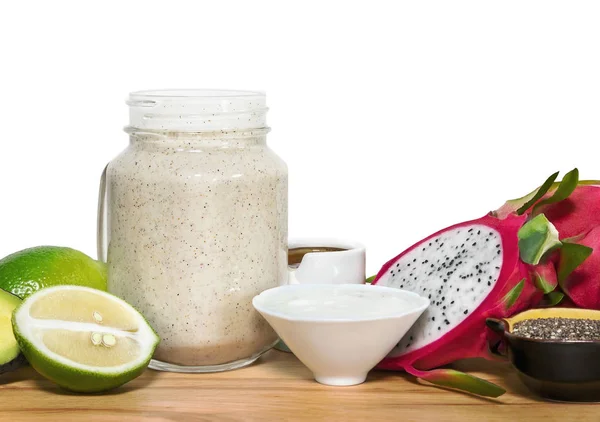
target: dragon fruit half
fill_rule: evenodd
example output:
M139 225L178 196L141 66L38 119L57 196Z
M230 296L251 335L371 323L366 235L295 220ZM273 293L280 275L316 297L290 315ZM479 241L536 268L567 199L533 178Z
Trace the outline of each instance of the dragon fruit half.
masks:
M542 213L531 213L510 211L499 217L492 212L479 219L457 224L437 232L412 246L385 264L372 283L412 291L430 299L431 305L388 356L378 366L384 369L402 370L435 384L452 387L482 395L498 397L504 390L486 381L449 369L433 369L462 358L481 357L491 358L487 344L492 333L486 329L485 319L489 317L502 318L541 304L547 294L552 293L557 284L557 277L553 261L563 245L555 228ZM559 202L572 183L571 172L554 189L553 203ZM530 209L550 189L546 189L541 195L534 195L521 201L524 210ZM567 253L564 258L568 264L565 271L573 271L573 261Z

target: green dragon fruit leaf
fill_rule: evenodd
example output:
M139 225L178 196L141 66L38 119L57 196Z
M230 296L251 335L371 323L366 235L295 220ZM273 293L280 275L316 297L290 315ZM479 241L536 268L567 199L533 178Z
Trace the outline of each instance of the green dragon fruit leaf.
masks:
M541 306L544 307L552 307L557 305L563 300L565 296L562 292L554 291L545 295L542 301Z
M376 277L376 275L374 275L372 276L367 278L365 281L366 284L371 284L374 280Z
M521 260L526 263L533 265L537 265L545 254L561 246L558 232L552 223L551 224L544 214L539 214L521 227L518 232L518 243Z
M519 297L524 287L525 281L525 279L523 279L517 284L504 296L503 301L504 305L507 310L511 308L512 307Z
M552 192L559 188L561 182L556 182L555 180L558 174L558 171L549 177L542 185L523 197L506 201L504 205L491 214L501 219L505 218L511 213L515 212L519 215L521 215L548 192ZM600 180L579 180L576 186L596 185L600 185Z
M519 215L521 215L534 204L545 195L552 186L554 182L559 174L559 172L557 171L549 177L546 180L537 190L529 194L522 198L512 201L527 201L515 212ZM507 202L512 202L511 200Z
M543 206L559 202L569 197L578 185L579 177L579 173L577 168L575 168L567 173L563 178L554 192L552 196L543 200L536 204L533 210L534 216L538 210Z
M536 287L545 294L549 294L550 293L554 290L556 286L546 280L543 276L536 272L534 272L534 282Z
M558 281L560 286L564 289L564 283L568 276L581 264L590 256L593 251L593 249L584 245L573 243L563 242L559 255L559 260L557 270Z
M565 243L576 243L582 240L587 234L587 232L584 232L577 235L567 238L562 239L562 242Z
M477 395L496 398L504 394L506 390L495 384L468 374L451 369L436 369L428 371L420 371L410 367L405 370L412 375L431 383L439 386L451 388L468 392Z

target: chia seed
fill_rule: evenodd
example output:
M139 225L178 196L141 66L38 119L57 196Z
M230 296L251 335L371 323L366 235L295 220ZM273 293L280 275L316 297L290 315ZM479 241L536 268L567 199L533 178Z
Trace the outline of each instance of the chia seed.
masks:
M540 319L531 319L522 321L515 324L513 328L512 333L522 337L546 340L571 341L581 341L600 340L600 320L564 318L542 318Z

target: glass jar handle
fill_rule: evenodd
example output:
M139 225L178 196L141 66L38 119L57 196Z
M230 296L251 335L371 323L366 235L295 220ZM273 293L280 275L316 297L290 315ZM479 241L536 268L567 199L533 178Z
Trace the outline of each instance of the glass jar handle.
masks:
M107 194L106 187L106 176L108 164L104 167L100 180L98 201L97 224L97 259L102 262L107 262L106 237L107 239L106 226L106 198Z

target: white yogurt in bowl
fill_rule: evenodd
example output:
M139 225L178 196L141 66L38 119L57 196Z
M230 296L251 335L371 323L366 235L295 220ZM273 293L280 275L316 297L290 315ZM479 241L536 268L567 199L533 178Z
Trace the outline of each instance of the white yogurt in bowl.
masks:
M329 320L348 319L363 319L384 317L408 311L414 308L415 298L411 296L407 297L403 292L399 294L395 291L383 290L368 285L369 289L350 289L346 287L322 289L309 288L301 289L282 289L271 298L267 298L263 304L265 310L283 315L292 318Z
M331 385L353 385L362 383L366 378L368 372L389 353L429 305L429 300L414 293L390 287L350 284L327 285L307 284L303 285L287 285L269 289L254 297L253 304L257 311L265 318L295 355L312 371L316 380L321 383Z

